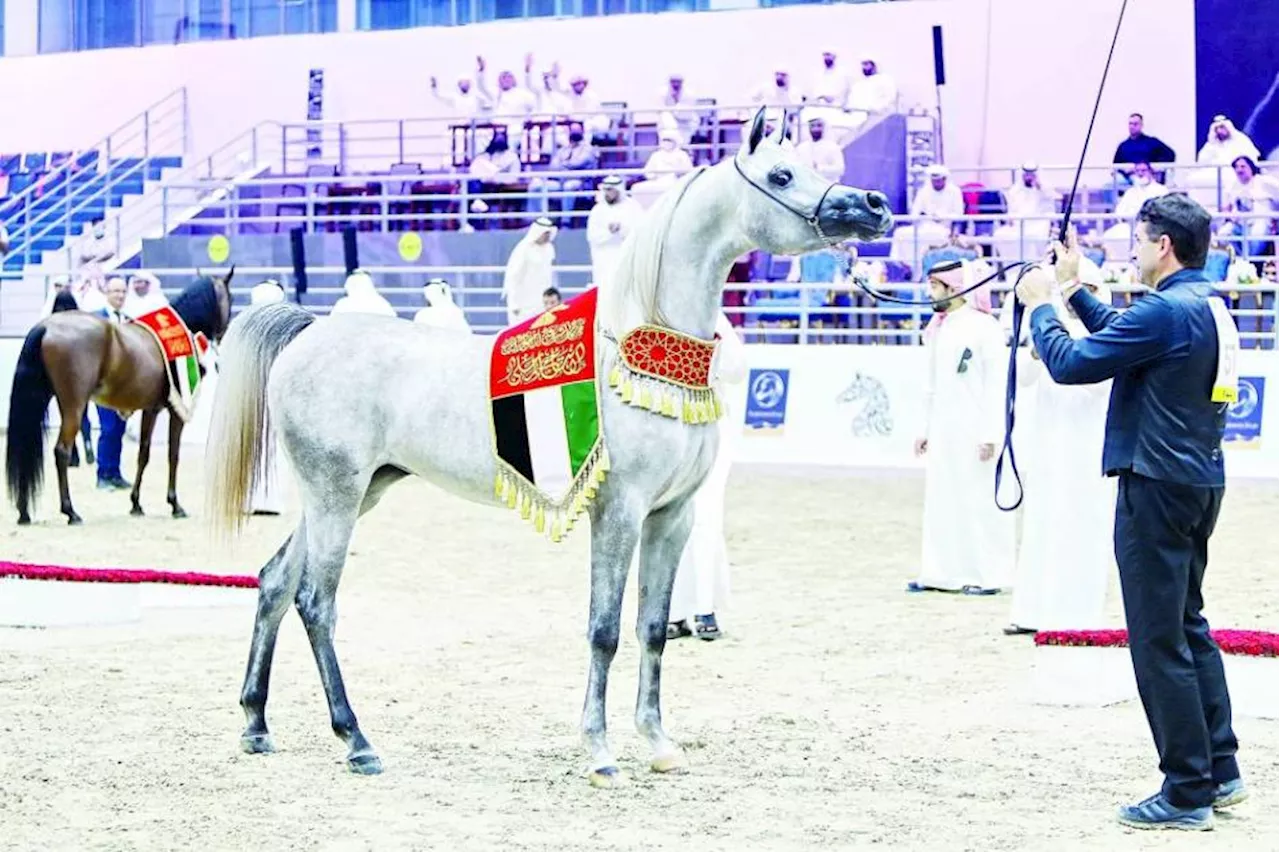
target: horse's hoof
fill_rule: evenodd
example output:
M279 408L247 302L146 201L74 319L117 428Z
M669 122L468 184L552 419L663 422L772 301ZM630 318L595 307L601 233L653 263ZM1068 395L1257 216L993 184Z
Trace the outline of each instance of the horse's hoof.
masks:
M137 517L141 517L145 514L141 506L137 504L134 504L130 512L131 516Z
M650 765L651 771L662 774L675 773L682 773L688 769L688 761L683 751L679 750L666 754L655 756Z
M82 518L76 514L70 514L67 521L68 525L81 525L83 522Z
M31 519L29 515L25 514L20 514L17 522L19 526L31 525Z
M593 787L601 789L615 789L627 786L630 780L617 766L606 766L591 771L588 776L589 783Z
M274 752L275 748L270 733L261 733L259 734L246 734L241 737L240 744L242 751L248 754L265 754Z
M383 772L382 762L375 752L364 752L347 757L348 769L354 774L363 775L377 775Z
M187 513L180 507L175 507L171 516L175 519L184 519L188 517Z

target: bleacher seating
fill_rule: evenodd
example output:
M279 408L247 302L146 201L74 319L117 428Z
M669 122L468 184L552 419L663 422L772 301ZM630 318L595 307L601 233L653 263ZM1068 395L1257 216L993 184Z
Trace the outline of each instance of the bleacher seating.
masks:
M43 254L63 247L67 229L72 236L80 235L89 222L106 216L111 209L121 207L127 197L142 194L145 180L159 180L163 169L181 166L180 157L118 158L103 164L97 149L77 154L65 151L0 154L0 221L9 232L12 242L10 252L4 261L3 270L7 272L19 271L28 263L38 263ZM69 212L70 228L61 227Z

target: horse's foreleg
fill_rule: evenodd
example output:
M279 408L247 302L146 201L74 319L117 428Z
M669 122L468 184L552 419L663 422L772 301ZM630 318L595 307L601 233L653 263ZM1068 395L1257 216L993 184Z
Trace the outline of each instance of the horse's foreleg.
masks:
M132 506L131 515L136 516L144 515L140 502L140 493L144 472L149 462L152 436L158 412L153 410L142 411L140 427L139 445L136 474L131 495Z
M591 526L591 596L588 635L591 657L582 722L582 735L589 754L589 780L593 786L609 787L621 785L625 780L607 743L606 700L608 673L619 643L621 610L628 572L640 533L640 512L631 510L618 500L602 505L593 516Z
M176 492L177 471L180 453L181 437L185 422L170 409L169 414L169 433L168 458L169 462L167 500L172 508L172 517L177 518L186 518L187 514L179 504Z
M241 738L241 748L248 753L266 753L274 750L265 717L271 666L280 622L296 592L301 574L302 562L305 558L305 532L301 525L259 572L259 598L250 652L240 702L246 717L246 728Z
M691 497L667 506L649 516L644 523L641 539L639 590L639 609L636 629L641 651L635 721L638 731L649 741L652 751L651 769L656 772L669 772L683 769L687 765L683 749L667 736L661 723L660 692L662 656L665 648L672 590L678 566L691 532L694 516L694 501Z
M69 490L68 469L71 456L79 430L81 418L84 412L84 403L77 407L73 404L63 405L60 399L59 404L61 421L58 440L54 448L54 455L58 478L60 497L60 510L67 518L70 525L82 524L82 519L73 508Z

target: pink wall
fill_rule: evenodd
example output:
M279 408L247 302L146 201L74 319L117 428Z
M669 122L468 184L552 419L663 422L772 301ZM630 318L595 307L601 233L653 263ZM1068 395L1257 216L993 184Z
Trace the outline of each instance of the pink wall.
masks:
M520 68L525 51L534 50L539 68L558 58L566 71L586 70L599 97L628 101L634 109L661 96L668 72L682 71L690 90L741 103L780 63L802 87L820 65L820 50L831 44L851 65L861 49L870 48L899 83L904 105L934 105L931 28L934 23L944 26L948 81L944 94L946 160L953 165L1014 164L1033 157L1043 164L1075 164L1118 9L1118 0L918 0L911 2L485 24L472 27L288 37L0 59L0 92L4 92L5 120L0 128L0 152L86 145L142 107L180 85L188 86L194 153L204 153L260 120L302 120L308 68L326 68L326 117L350 119L428 116L441 112L428 96L427 79L434 72L447 87L482 54L493 68ZM1185 160L1195 155L1193 0L1162 0L1130 6L1098 121L1089 162L1106 163L1125 130L1125 116L1134 109L1146 113L1148 130L1168 141ZM682 59L672 63L655 58L659 50Z

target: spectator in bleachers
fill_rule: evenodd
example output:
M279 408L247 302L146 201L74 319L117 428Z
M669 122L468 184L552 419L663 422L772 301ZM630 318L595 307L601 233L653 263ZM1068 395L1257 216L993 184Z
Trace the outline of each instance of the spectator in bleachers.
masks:
M554 242L557 230L553 222L545 217L538 217L512 251L505 268L502 293L507 306L508 325L513 326L543 310L541 299L544 292L554 286L555 280L554 264L556 252Z
M675 73L669 76L667 90L662 100L663 111L659 119L659 130L675 127L679 130L678 140L685 144L693 144L699 141L702 135L699 131L701 120L700 109L696 103L696 99L685 90L683 74Z
M679 177L693 170L694 166L689 152L680 147L681 132L673 128L665 128L659 131L659 147L649 155L644 167L644 179L633 184L631 188L632 195L642 207L648 207L657 196L676 183Z
M1210 126L1206 142L1197 155L1197 164L1207 165L1227 166L1239 157L1246 157L1256 162L1260 157L1260 153L1250 138L1235 127L1231 120L1222 115L1216 115Z
M560 71L557 63L553 67L551 72L553 84L562 92L565 98L567 114L577 122L582 124L592 144L600 144L608 140L608 132L611 126L611 119L609 115L602 112L599 100L592 92L588 91L589 79L585 74L576 73L569 76L569 90L560 89Z
M1118 145L1113 158L1114 164L1159 163L1173 163L1176 159L1175 152L1161 140L1144 133L1144 117L1139 113L1134 112L1128 118L1128 137ZM1131 179L1132 169L1115 169L1116 174L1126 183Z
M136 318L156 310L169 304L168 300L165 296L158 278L152 273L143 271L131 275L128 282L129 290L124 307L125 314L131 318Z
M844 66L837 63L835 50L829 49L822 54L823 67L805 98L806 106L802 112L802 118L806 123L813 118L823 119L829 134L837 144L842 146L848 142L852 133L866 118L866 113L859 111L850 112L850 96L852 85L852 76Z
M774 71L770 80L760 86L752 93L751 102L755 104L786 107L797 106L802 102L802 97L791 88L789 71L779 68Z
M1003 191L1009 219L993 231L992 244L996 255L1007 262L1033 258L1039 259L1048 243L1051 224L1050 218L1030 219L1026 217L1052 217L1057 211L1057 193L1041 186L1037 163L1027 161L1022 168L1021 179Z
M898 87L893 77L879 70L877 59L873 53L863 52L860 77L855 77L849 88L848 106L850 110L857 110L873 115L890 111L895 108L898 96Z
M464 119L478 119L491 112L492 103L473 88L473 79L464 75L457 80L457 93L450 95L442 94L439 90L438 81L435 76L430 76L430 85L432 96L449 110L449 117ZM481 58L481 72L483 69L483 62Z
M476 81L476 87L479 93L492 104L491 112L495 119L495 133L502 127L506 128L508 140L512 135L512 130L518 135L522 128L521 121L538 111L540 102L537 91L527 86L533 66L533 55L528 53L525 58L525 66L526 87L518 87L516 75L511 70L503 70L498 77L498 89L496 93L490 90L484 72L485 65L482 57L477 57L479 71Z
M563 304L563 297L561 291L555 287L548 287L542 294L542 302L544 310L550 310Z
M567 143L556 151L549 164L549 172L596 170L599 156L594 146L585 140L582 125L571 125ZM536 193L544 190L551 193L560 191L576 193L582 190L586 184L586 178L547 178L535 177L530 182L530 191ZM539 196L534 201L541 213L551 209L572 210L576 199L572 197L554 198Z
M348 313L368 313L394 317L398 316L397 312L377 290L372 278L367 272L357 269L348 276L344 284L344 291L346 295L338 300L331 310L332 315Z
M1274 177L1263 175L1255 161L1246 156L1239 156L1232 163L1234 179L1224 188L1223 213L1270 213L1270 218L1243 217L1223 221L1217 231L1218 237L1236 245L1238 254L1254 257L1267 253L1268 237L1274 233L1276 222L1275 216L1280 207L1280 189ZM1248 235L1249 239L1240 239Z
M597 201L587 217L586 237L590 245L593 283L597 288L606 289L611 284L623 241L636 225L643 211L638 202L627 194L625 184L618 175L609 175L602 180L597 195Z
M1144 203L1151 198L1162 196L1170 192L1165 185L1156 180L1150 164L1143 162L1135 163L1133 174L1133 186L1126 191L1115 208L1114 215L1119 220L1105 231L1102 238L1106 256L1115 260L1123 260L1129 258L1132 235L1132 223Z
M925 252L930 248L946 244L950 241L954 222L965 214L965 203L960 188L949 180L949 170L941 164L932 164L925 170L930 182L921 188L913 200L909 215L922 219L912 224L896 226L892 234L891 256L893 260L909 263L916 274Z
M845 171L845 163L843 151L826 132L826 127L822 118L812 118L807 122L809 138L796 145L796 154L799 159L812 167L825 178L832 181L841 181Z
M98 218L91 221L89 226L83 234L78 255L79 266L76 271L81 279L93 285L92 289L102 291L105 286L105 270L103 265L114 256L114 247L106 236L105 227L102 219ZM82 310L98 310L102 305L96 304L91 307L84 306L82 298Z
M506 133L498 133L492 138L484 152L473 159L468 170L472 179L468 181L468 191L473 195L492 193L508 193L516 191L523 185L522 164L518 156L509 146ZM497 203L503 212L523 209L523 203L518 199L500 199ZM482 213L489 211L491 204L484 199L476 197L471 203L471 212ZM507 223L504 219L501 226Z
M464 313L453 301L451 289L445 280L436 278L429 281L424 287L424 299L427 306L417 311L413 319L414 323L472 333Z

